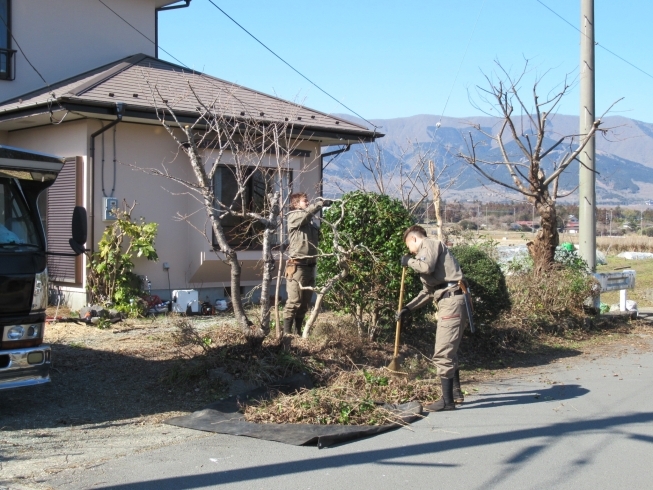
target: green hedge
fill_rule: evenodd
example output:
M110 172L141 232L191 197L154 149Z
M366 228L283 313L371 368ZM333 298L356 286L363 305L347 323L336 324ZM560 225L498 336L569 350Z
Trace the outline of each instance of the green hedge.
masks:
M475 324L477 328L490 324L499 317L502 312L510 308L511 304L510 297L505 278L498 263L489 256L485 251L478 247L470 245L459 245L451 248L452 253L458 261L464 274L470 285L473 299Z

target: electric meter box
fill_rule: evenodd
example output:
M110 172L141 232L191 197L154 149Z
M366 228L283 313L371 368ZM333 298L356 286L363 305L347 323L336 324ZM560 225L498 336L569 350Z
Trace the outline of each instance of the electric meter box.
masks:
M113 197L103 197L103 221L114 221L118 218L117 214L118 206L118 199Z
M198 290L173 290L172 295L172 311L178 313L186 313L189 311L192 313L199 313L199 299Z

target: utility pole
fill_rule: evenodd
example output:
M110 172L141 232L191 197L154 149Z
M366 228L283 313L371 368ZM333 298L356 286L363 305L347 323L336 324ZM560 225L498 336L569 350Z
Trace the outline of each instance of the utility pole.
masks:
M580 167L579 182L579 254L587 263L593 273L596 269L596 198L595 183L595 140L593 136L588 142L579 156ZM595 81L594 0L581 0L580 73L580 138L589 133L595 120Z

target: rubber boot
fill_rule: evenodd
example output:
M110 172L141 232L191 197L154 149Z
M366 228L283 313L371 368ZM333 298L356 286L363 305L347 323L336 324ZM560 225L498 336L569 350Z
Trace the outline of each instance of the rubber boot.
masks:
M461 390L459 369L456 369L453 380L453 399L455 404L464 404L464 396L462 390Z
M283 329L284 336L285 335L289 335L291 332L293 324L293 318L284 318Z
M453 398L453 378L450 379L442 377L441 379L442 389L442 396L440 399L433 403L424 407L424 410L428 412L435 412L453 410L455 409L455 406Z
M302 327L304 319L304 317L297 317L295 318L294 327L294 333L301 335L302 333Z

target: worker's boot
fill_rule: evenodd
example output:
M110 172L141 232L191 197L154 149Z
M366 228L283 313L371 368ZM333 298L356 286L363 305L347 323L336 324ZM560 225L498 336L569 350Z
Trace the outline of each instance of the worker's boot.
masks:
M424 410L428 412L433 412L453 410L455 409L455 406L453 398L453 378L449 379L450 378L441 377L442 391L442 396L440 399L433 403L424 407Z
M455 404L464 404L464 395L461 389L460 380L460 375L458 369L456 369L453 380L453 399Z
M293 325L294 318L284 318L283 331L284 335L289 335L291 332Z
M294 329L294 333L301 335L302 333L302 327L304 319L304 317L297 317L295 318Z

